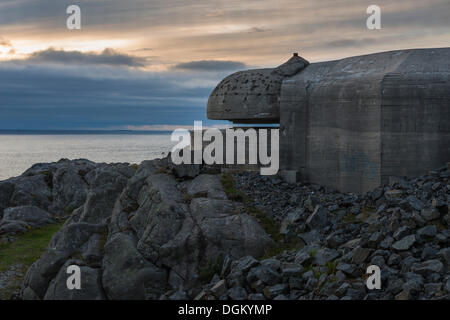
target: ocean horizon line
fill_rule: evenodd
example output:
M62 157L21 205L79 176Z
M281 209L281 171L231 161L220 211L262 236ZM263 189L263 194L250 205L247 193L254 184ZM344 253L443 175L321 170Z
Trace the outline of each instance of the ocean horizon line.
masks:
M0 135L80 135L93 134L100 135L114 134L147 135L166 134L170 134L173 132L169 130L140 130L120 129L116 130L98 129L91 129L87 130L79 129L0 129Z

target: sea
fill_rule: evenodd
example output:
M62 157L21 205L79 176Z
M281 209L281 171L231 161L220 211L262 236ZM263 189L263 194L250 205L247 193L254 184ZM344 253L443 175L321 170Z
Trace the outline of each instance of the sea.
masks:
M125 162L132 164L138 164L142 161L165 157L176 143L171 141L170 136L171 132L165 131L94 131L90 130L76 131L59 130L45 131L34 131L0 130L0 181L20 175L34 164L39 163L55 162L63 158L70 159L86 159L96 162L112 163Z

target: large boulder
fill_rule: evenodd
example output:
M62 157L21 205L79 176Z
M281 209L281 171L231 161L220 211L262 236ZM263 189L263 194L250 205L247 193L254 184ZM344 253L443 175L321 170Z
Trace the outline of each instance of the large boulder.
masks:
M78 260L69 260L61 268L56 277L51 281L48 289L44 297L45 300L104 300L106 299L104 291L101 285L101 269L96 268L96 269L86 266L80 266L80 274L81 290L72 289L74 290L69 290L66 284L68 277L70 276L67 272L68 267L71 265L75 265L79 266L83 263Z
M107 295L109 299L156 299L167 290L167 279L168 275L166 270L157 267L142 256L136 248L136 240L131 236L124 233L117 233L111 237L105 247L104 265L103 272L103 284Z
M18 207L9 208L4 210L4 215L3 220L8 221L21 221L26 223L34 227L52 223L56 222L51 215L47 212L35 206L22 206Z
M54 201L50 209L56 213L62 215L70 213L84 203L86 199L89 187L87 179L85 178L87 174L95 168L95 164L87 160L82 160L68 161L60 160L58 169L54 172L52 181L53 187L52 193Z
M10 200L14 191L14 184L10 182L6 181L2 182L0 182L0 219L2 219L4 209L10 207Z
M212 198L217 199L228 199L222 187L221 181L219 175L201 174L187 184L187 194L191 197L197 197L199 196Z
M61 268L70 258L79 256L83 254L84 245L88 242L90 238L96 234L106 237L107 229L106 225L99 224L77 223L72 223L63 227L60 231L53 236L46 251L29 269L26 274L22 289L23 298L26 299L32 296L40 299L44 299L50 283L57 275Z
M87 194L79 221L94 223L100 223L106 219L110 218L115 202L118 197L126 185L129 178L134 174L134 170L127 164L116 164L98 168L90 172L92 183L91 181L90 188Z
M195 287L205 280L199 275L213 261L220 261L221 257L236 259L249 255L260 257L273 242L254 218L246 214L242 204L227 199L220 182L220 176L201 175L190 181L180 181L167 172L167 159L142 162L136 171L126 164L104 165L98 166L85 175L89 188L84 204L75 210L62 228L53 238L46 252L29 269L22 288L22 298L27 299L103 299L158 299L169 290L185 290ZM71 263L76 263L89 274L84 285L89 289L86 293L70 293L65 288L66 275L63 270Z
M8 182L14 184L14 190L11 196L9 205L10 207L23 206L29 205L30 206L36 206L45 210L47 210L52 201L52 192L50 187L51 185L48 175L44 174L39 174L32 176L22 176L5 180Z

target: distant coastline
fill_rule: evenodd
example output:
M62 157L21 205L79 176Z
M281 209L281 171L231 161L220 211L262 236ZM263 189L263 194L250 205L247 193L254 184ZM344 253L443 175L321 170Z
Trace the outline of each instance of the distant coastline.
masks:
M128 130L32 130L10 129L0 129L0 135L108 135L113 134L128 135L160 135L171 134L171 131L163 130L142 131Z

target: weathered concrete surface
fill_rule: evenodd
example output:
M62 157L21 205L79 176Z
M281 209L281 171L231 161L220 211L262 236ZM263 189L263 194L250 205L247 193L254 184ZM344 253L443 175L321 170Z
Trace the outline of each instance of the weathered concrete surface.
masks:
M228 98L226 91L227 87L222 84L214 91L208 105L208 117L212 119L227 119L238 123L240 118L249 123L256 118L276 123L278 114L280 119L280 168L303 181L309 181L336 188L342 191L363 192L379 185L388 183L392 176L416 176L434 168L445 165L450 159L450 48L393 51L354 57L339 60L306 65L291 76L285 76L280 80L279 75L266 69L266 74L270 74L272 81L281 81L278 103L263 104L258 101L254 105L235 99L230 99L232 113L222 108L222 113L218 112L225 104L218 103L214 95L219 90L221 96ZM244 97L246 87L241 87L237 96ZM249 70L246 75L251 81L254 75ZM230 77L240 84L240 79L234 75ZM274 91L266 91L270 96ZM268 115L263 117L268 109Z
M450 158L450 48L444 49L410 50L396 51L349 58L338 61L313 64L298 74L284 81L281 94L280 141L281 169L299 170L301 179L337 188L342 191L364 192L381 184L387 184L392 176L415 176L445 164Z
M261 69L238 72L224 79L215 89L209 97L207 113L209 119L226 119L238 123L268 123L279 122L280 98L280 94L282 82L285 78L293 75L305 68L310 63L297 55L296 54L290 60L276 68L272 69Z

